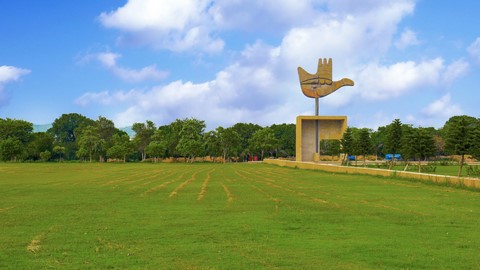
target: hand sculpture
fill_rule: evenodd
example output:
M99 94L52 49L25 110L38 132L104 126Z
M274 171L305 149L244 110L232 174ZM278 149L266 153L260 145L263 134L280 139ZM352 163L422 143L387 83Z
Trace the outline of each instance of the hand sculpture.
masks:
M344 86L353 86L354 82L348 78L344 78L339 81L332 81L332 59L323 59L319 59L318 66L316 74L310 74L300 67L298 67L298 73L302 91L305 96L312 98L320 98L328 95L332 93L340 88Z

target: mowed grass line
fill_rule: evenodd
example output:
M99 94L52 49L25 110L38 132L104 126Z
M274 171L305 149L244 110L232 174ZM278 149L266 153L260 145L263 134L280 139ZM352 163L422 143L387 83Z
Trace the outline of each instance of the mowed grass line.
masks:
M480 269L480 229L480 193L472 191L379 177L337 174L285 168L261 164L0 164L0 268L11 269L64 268L87 269L109 268L172 269L471 269Z

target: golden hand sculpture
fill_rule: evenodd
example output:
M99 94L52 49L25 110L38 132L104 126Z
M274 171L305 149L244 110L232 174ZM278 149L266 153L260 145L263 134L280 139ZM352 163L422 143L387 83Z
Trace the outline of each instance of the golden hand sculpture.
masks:
M298 67L298 73L302 91L305 96L312 98L320 98L328 95L332 93L340 88L344 86L353 86L354 82L350 79L344 78L338 81L332 81L332 59L319 59L318 66L316 74L310 74L300 67Z

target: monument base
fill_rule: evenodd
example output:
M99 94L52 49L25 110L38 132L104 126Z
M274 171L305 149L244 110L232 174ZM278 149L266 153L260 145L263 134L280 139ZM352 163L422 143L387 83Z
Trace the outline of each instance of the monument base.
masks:
M312 161L316 162L320 160L320 155L319 146L321 140L337 139L337 140L341 139L347 127L347 116L298 116L296 119L296 161L301 161L305 162Z

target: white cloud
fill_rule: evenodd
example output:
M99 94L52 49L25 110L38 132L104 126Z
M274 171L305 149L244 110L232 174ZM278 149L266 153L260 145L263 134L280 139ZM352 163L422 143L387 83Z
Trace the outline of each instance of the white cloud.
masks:
M214 2L209 11L217 28L222 29L237 29L250 32L254 29L259 32L270 32L280 33L293 26L305 25L311 22L314 18L321 13L314 8L314 1L308 0L265 0L261 1L255 0L244 0L242 1L218 1Z
M459 59L447 66L443 76L443 80L446 84L450 84L457 79L463 76L467 73L469 66L468 62L462 59Z
M3 65L5 66L0 66L0 84L5 84L12 81L16 81L19 80L21 76L25 75L30 73L30 70L26 69L19 68L12 66L7 66Z
M366 99L371 100L378 100L387 99L400 96L413 89L423 86L438 84L442 71L445 69L442 58L438 58L418 63L411 61L405 62L401 62L388 66L384 66L374 63L368 65L360 71L358 79L359 83L358 86L361 90L361 96Z
M151 119L160 123L168 123L176 118L195 117L206 120L209 124L220 125L228 125L243 121L270 124L274 121L283 122L287 119L294 121L296 104L295 99L304 99L300 91L291 91L298 87L296 81L291 88L287 87L286 78L279 77L274 71L277 67L278 54L274 54L277 49L258 43L247 48L244 52L242 59L219 72L213 80L202 83L175 81L165 85L154 87L144 91L134 90L127 92L120 91L116 92L87 93L77 99L77 104L87 106L92 103L107 103L113 106L121 104L129 108L113 117L116 124L120 126L132 124L135 119ZM129 116L131 112L135 112L136 117ZM297 75L293 74L293 79ZM289 102L284 101L289 98Z
M88 92L84 94L75 100L75 103L81 106L86 106L91 103L95 102L102 105L110 105L115 100L109 95L111 94L107 91L103 91L103 92L94 93Z
M480 37L478 37L467 49L467 50L474 59L479 63L480 63Z
M395 42L395 46L398 48L403 50L404 49L408 47L413 45L417 45L420 43L417 38L415 32L409 29L406 29L401 35L399 39Z
M445 95L439 99L431 103L423 110L423 114L430 117L436 117L441 116L447 118L448 118L455 115L459 115L463 114L463 113L459 105L453 104L452 103L450 94Z
M212 42L219 40L223 47L223 40L212 38L217 31L236 29L260 32L268 28L268 22L274 28L279 26L275 33L285 33L279 46L272 46L260 41L246 46L235 61L221 70L210 80L198 83L187 81L176 81L148 89L112 92L88 93L77 99L77 104L84 106L94 103L122 106L122 111L113 117L118 126L122 126L147 119L162 123L168 123L176 118L195 117L205 120L211 125L227 125L239 122L255 122L261 124L293 122L295 116L313 110L313 100L305 98L301 93L295 68L301 66L311 72L315 72L318 57L330 57L334 58L333 80L349 77L355 81L355 86L343 89L321 100L322 113L326 114L354 102L392 99L417 91L450 83L465 74L468 69L468 63L461 59L447 65L441 57L416 61L394 61L385 65L386 55L393 46L404 48L418 43L415 33L407 28L400 35L400 40L396 40L398 24L407 16L413 13L415 2L408 0L386 1L380 0L358 1L354 0L244 1L220 1L211 3L187 1L171 2L130 0L126 5L110 13L103 13L100 17L104 25L141 37L143 41L152 42L154 46L180 51L195 49L205 50L208 42L197 40L198 33ZM118 54L105 54L101 60L105 67L117 67ZM178 18L158 17L163 6L171 12L185 5ZM388 124L393 119L385 114L373 112L375 123ZM419 123L423 119L408 118ZM156 38L148 40L147 34ZM365 119L362 115L357 119Z
M315 63L318 57L330 57L334 59L335 70L339 70L345 72L362 62L379 60L389 50L399 22L406 16L413 12L414 5L412 1L403 1L398 1L352 1L325 1L333 12L320 14L311 19L312 23L305 26L291 28L282 40L281 50L287 62L304 67Z
M30 73L30 70L26 69L19 68L12 66L7 66L3 65L5 66L0 66L0 105L4 105L9 100L10 96L6 89L5 88L6 84L14 81L18 81L21 77Z
M217 52L223 50L224 42L220 39L215 37L212 33L212 19L208 12L208 8L211 3L207 0L178 0L174 1L162 0L129 0L125 5L114 11L103 13L99 16L100 21L105 27L118 29L133 35L130 37L123 37L127 42L131 42L147 44L157 48L164 48L176 51L183 51L191 49L198 49L209 52Z
M108 91L96 92L98 93L92 92L88 92L79 97L75 100L75 104L82 106L87 106L92 103L95 103L103 105L113 105L118 102L134 102L138 101L141 96L143 92L140 90L133 89L129 91L118 91L111 93Z
M93 59L101 63L103 67L104 67L111 72L116 76L124 81L129 82L140 82L152 80L155 81L161 80L167 77L168 73L157 69L156 65L150 65L142 68L138 70L122 67L118 65L117 60L122 56L119 54L108 52L103 52L105 53L90 54L82 58L83 61L89 61Z

